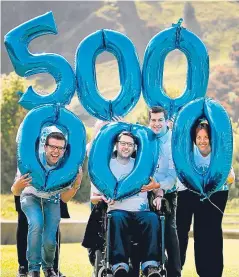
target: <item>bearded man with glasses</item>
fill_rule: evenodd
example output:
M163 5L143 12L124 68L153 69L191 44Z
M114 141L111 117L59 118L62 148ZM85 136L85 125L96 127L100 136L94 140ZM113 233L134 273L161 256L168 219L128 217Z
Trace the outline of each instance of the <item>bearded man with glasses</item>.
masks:
M107 212L111 214L110 243L110 261L112 268L113 276L118 277L123 277L130 276L128 263L130 251L130 240L133 230L137 230L140 235L140 242L142 253L141 257L142 261L141 268L145 276L150 277L159 277L159 254L160 250L159 233L160 224L156 213L150 211L148 198L146 192L141 192L122 200L116 201L106 198L92 183L91 188L91 203L96 204L100 201L104 201L108 206ZM136 149L136 138L129 132L124 131L117 136L115 146L116 150L110 161L110 169L118 182L130 174L134 167L135 160L132 156ZM86 247L87 234L85 234L85 238L82 245Z
M27 217L28 225L27 252L28 268L30 277L40 277L40 270L41 264L45 277L53 277L57 276L53 268L53 263L55 255L56 245L56 234L60 220L60 199L64 202L68 202L76 193L80 186L82 175L82 171L80 169L75 182L72 188L60 194L58 193L51 195L43 191L39 191L31 184L32 180L29 174L21 175L18 169L14 183L11 188L11 190L15 196L20 196L21 208ZM60 164L64 155L66 147L66 140L63 134L59 132L52 132L47 136L44 148L44 152L41 154L40 159L46 171L53 170L57 168Z

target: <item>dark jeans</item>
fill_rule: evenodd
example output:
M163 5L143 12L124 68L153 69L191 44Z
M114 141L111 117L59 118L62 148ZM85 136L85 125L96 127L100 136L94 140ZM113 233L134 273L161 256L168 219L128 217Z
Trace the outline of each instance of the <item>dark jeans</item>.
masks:
M159 262L160 244L159 236L160 226L159 220L157 215L153 212L148 211L130 212L125 211L121 210L116 210L109 212L112 216L111 218L110 239L110 263L113 265L119 263L124 263L128 264L130 253L130 248L132 235L137 234L138 239L140 247L141 259L142 263L148 261L155 261Z
M181 276L181 270L180 251L179 242L178 238L176 220L177 198L177 192L171 192L173 193L168 193L164 196L168 201L171 208L171 214L167 215L166 213L165 228L165 246L167 253L168 258L168 262L166 267L167 271L167 277L177 277Z
M18 214L18 223L16 236L17 242L17 248L18 260L19 266L24 266L24 268L28 269L28 262L26 258L27 244L28 226L27 219L23 211L19 211ZM56 249L54 261L54 268L55 270L58 269L59 253L58 254L60 248L60 244L59 227L56 234L57 249L56 247Z
M177 216L178 231L182 256L183 265L185 261L188 239L188 231L190 227L192 219L192 215L194 215L194 246L196 270L200 277L221 277L223 270L223 247L222 222L223 214L214 206L208 200L200 201L199 196L189 191L183 191L179 193ZM224 212L228 196L228 191L220 191L213 194L209 199L223 212Z

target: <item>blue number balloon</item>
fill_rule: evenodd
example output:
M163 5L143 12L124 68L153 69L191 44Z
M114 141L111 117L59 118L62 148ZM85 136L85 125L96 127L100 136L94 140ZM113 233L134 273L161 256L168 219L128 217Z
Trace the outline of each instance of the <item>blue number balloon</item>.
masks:
M153 37L147 46L143 63L142 78L143 96L146 102L149 107L156 106L163 106L169 113L170 119L184 105L194 99L205 96L207 88L209 73L209 59L206 47L200 39L194 34L180 26L182 20L177 24L173 24L173 26L159 33ZM183 95L175 99L171 99L165 92L163 86L163 76L164 64L167 54L176 49L182 51L186 56L188 62L187 79L186 87Z
M124 35L115 31L103 29L92 34L87 37L80 43L76 52L76 72L78 97L84 108L92 115L102 120L106 120L110 121L115 116L124 116L132 110L139 100L141 89L141 75L139 61L133 43ZM112 100L107 100L101 96L96 83L95 74L96 76L95 67L96 56L105 51L111 52L116 58L118 62L121 86L121 90L118 96Z
M179 111L174 124L172 139L172 148L173 158L178 176L181 182L185 184L190 189L208 197L213 193L220 189L226 181L231 168L233 151L233 135L230 120L224 108L217 102L209 98L199 98L189 103ZM203 116L208 120L211 131L211 159L209 168L206 174L199 171L194 162L193 149L193 143L191 135L191 132L196 121Z
M130 196L140 191L141 187L150 181L149 177L152 176L156 168L159 155L159 144L156 135L148 128L144 126L136 124L137 125L119 122L117 123L111 123L103 127L93 142L89 157L88 170L92 182L103 194L112 199L119 200ZM133 171L124 179L118 182L110 170L109 165L113 149L117 135L123 131L130 131L137 139L138 143L137 150L137 154Z
M35 188L48 192L54 192L62 189L70 185L75 180L80 165L82 165L85 156L86 144L86 134L84 126L80 119L72 113L60 105L44 105L33 109L27 114L22 124L21 130L18 135L17 144L17 154L18 166L21 174L25 174L29 172L32 178L32 183ZM61 126L66 130L68 135L67 155L64 159L63 165L56 169L46 173L41 163L40 163L38 154L39 138L42 127L47 123L54 125Z
M57 34L57 30L52 12L45 13L47 14L42 15L20 25L5 35L5 45L12 63L17 74L23 77L26 77L31 75L45 72L51 74L55 79L57 86L56 90L51 95L43 96L36 93L31 86L27 89L26 93L20 93L21 95L19 102L24 108L29 109L45 104L52 104L59 103L64 105L69 104L74 94L76 82L74 73L70 65L65 58L59 55L47 53L35 54L30 53L28 49L28 44L37 37L48 34Z

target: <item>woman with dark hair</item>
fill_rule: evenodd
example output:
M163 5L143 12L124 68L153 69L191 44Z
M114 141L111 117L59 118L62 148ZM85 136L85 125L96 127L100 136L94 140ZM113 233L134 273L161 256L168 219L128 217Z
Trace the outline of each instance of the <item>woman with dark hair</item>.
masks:
M194 217L194 223L193 227L194 237L194 246L196 270L200 277L221 277L223 270L223 245L222 220L228 197L228 186L234 182L235 176L232 168L226 183L223 186L221 190L216 192L211 195L210 199L201 200L199 194L187 189L178 179L178 195L177 218L177 227L180 247L181 263L182 268L185 262L188 242L188 233L189 233L192 221L192 217ZM207 171L210 164L211 154L211 140L210 127L206 119L198 121L193 130L192 137L195 144L194 147L194 157L195 165L203 172Z

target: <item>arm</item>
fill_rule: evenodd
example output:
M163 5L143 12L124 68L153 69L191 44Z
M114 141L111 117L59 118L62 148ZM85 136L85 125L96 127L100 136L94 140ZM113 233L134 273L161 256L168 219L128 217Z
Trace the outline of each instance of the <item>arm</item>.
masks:
M78 174L76 178L76 180L73 185L72 188L71 188L65 192L61 193L61 200L66 203L67 202L73 198L80 187L83 176L83 172L81 166L78 173Z
M150 177L150 182L146 185L143 186L141 190L141 192L145 192L153 190L158 189L160 188L160 184L158 182L157 183L153 177Z
M164 169L164 175L163 173L164 178L157 179L157 174L154 176L156 180L160 185L160 188L166 191L172 189L176 183L177 177L176 171L174 165L172 155L171 144L172 143L168 144L169 149L167 154L168 164L167 168Z
M97 204L101 201L103 201L109 205L113 205L115 202L115 201L111 199L107 199L104 195L98 194L93 192L90 199L92 203L93 204Z
M156 190L160 188L164 190L172 189L176 182L177 175L174 166L173 160L172 158L171 147L172 146L168 145L169 149L170 150L164 154L167 154L164 159L159 161L159 170L158 172L156 171L153 177L154 178L150 177L150 181L151 180L149 184L145 186L143 186L141 192L143 192L153 190L156 192Z
M91 183L91 195L90 200L92 203L93 204L97 204L101 201L103 201L109 205L113 205L114 204L114 200L110 199L108 199L101 193L100 192L94 185L95 184Z
M28 186L32 186L31 185L32 178L27 176L29 176L29 173L21 176L19 176L17 175L13 184L11 188L12 193L16 196L20 196L21 193L24 188Z

